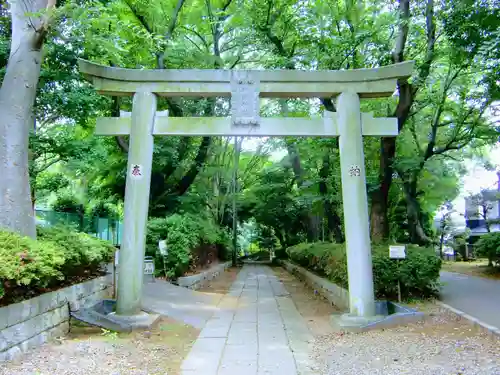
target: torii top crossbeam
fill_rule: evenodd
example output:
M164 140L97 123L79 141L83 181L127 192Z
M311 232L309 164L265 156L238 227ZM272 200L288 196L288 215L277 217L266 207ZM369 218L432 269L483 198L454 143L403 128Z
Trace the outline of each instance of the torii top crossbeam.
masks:
M98 92L107 95L132 95L136 92L149 91L161 96L192 96L203 97L217 96L226 97L231 95L231 83L237 75L244 73L247 77L252 77L253 84L258 84L259 97L289 98L328 97L336 96L342 92L356 92L361 98L382 97L393 95L396 85L397 79L411 76L413 68L413 61L369 69L341 70L334 71L330 70L307 71L303 70L229 70L195 69L179 70L175 69L155 70L128 69L104 66L84 60L79 60L80 71L90 79Z

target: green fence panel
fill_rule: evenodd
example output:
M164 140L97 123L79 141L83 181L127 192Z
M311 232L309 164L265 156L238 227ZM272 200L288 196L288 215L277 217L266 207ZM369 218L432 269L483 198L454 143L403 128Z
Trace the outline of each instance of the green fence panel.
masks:
M36 225L45 226L65 225L75 228L75 230L89 234L104 240L109 241L115 245L121 245L122 222L113 218L109 218L93 217L85 215L81 215L74 213L59 212L48 210L35 210L36 216Z

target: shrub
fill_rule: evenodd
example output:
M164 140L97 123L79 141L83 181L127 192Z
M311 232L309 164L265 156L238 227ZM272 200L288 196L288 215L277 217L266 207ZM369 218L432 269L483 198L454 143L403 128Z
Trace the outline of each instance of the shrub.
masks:
M5 231L0 231L0 290L0 294L4 294L3 287L19 285L31 286L35 288L40 288L48 286L58 280L62 280L64 276L61 269L65 261L64 253L62 249L55 244L49 242L47 243L20 236L17 234Z
M229 231L219 227L218 232L218 238L216 244L218 250L218 254L220 259L226 261L231 259L232 255L232 235Z
M401 291L404 298L415 297L428 297L434 295L437 291L441 261L432 249L407 244L406 259L399 262L389 258L388 244L377 244L372 246L372 258L375 294L377 298L395 298L397 294L397 287L398 277L401 284ZM288 248L287 252L294 262L322 276L326 276L331 281L345 288L348 288L347 258L344 244L320 243L301 244Z
M175 214L165 218L156 218L149 220L147 234L147 255L156 256L156 268L160 270L165 269L166 276L170 278L175 278L183 275L189 268L193 260L191 251L195 248L202 245L219 245L223 246L227 240L226 234L208 219L190 214ZM161 240L167 240L168 254L163 261L158 254L158 242Z
M68 227L58 226L59 227L38 228L38 239L34 240L8 231L0 231L0 300L6 297L10 303L19 297L26 298L44 292L46 288L52 288L59 285L77 282L94 275L99 271L102 264L110 261L114 251L114 247L108 243L83 233L72 232Z
M489 233L482 235L474 247L476 256L487 257L491 263L495 262L497 265L500 264L500 232L495 232L493 233Z
M103 264L110 262L116 249L110 243L84 233L76 232L65 226L54 226L52 227L39 227L37 230L39 240L54 243L63 250L65 259L64 266L64 274L67 276L75 276L97 272Z
M68 193L64 193L64 194L57 196L56 200L51 204L51 207L54 211L79 214L83 214L84 208L82 204L72 195Z

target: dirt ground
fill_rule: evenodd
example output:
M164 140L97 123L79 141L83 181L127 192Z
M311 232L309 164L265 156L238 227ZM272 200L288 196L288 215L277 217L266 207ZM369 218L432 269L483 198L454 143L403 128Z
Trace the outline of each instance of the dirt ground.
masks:
M459 261L458 262L452 261L444 261L442 265L442 270L446 271L459 273L468 275L488 278L500 280L500 268L494 268L488 267L488 261L485 259L479 259L475 261L469 261L465 262Z
M99 328L84 326L73 320L71 331L69 335L34 350L16 361L4 364L0 368L0 375L58 375L65 374L78 375L97 374L108 375L112 374L129 375L178 375L181 363L199 334L198 330L190 326L182 324L167 318L162 318L150 331L134 332L129 334L110 332Z
M232 267L227 269L224 273L221 274L216 278L212 280L206 285L202 288L197 291L212 294L226 294L229 289L236 278L238 274L242 267Z
M63 375L67 374L76 375L82 374L105 375L179 375L181 363L190 350L200 331L188 325L163 317L151 330L134 332L129 334L111 332L95 327L89 327L73 320L71 330L68 336L52 341L39 348L35 349L18 360L0 365L0 375ZM230 268L216 279L199 291L208 294L225 294L238 274L240 268Z
M329 302L311 288L305 284L296 277L285 270L281 267L273 267L274 272L289 293L299 312L305 319L313 335L322 335L335 332L330 323L330 315L338 311Z

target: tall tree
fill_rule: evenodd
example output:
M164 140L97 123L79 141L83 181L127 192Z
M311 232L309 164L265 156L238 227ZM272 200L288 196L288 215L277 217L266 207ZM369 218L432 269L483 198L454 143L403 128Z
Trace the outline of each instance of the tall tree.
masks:
M55 10L56 0L24 0L10 2L10 10L12 21L12 33L10 53L5 75L0 90L0 111L2 115L0 121L0 163L2 174L0 181L0 226L31 237L36 237L34 216L31 199L29 172L29 133L34 123L33 109L40 72L43 46L48 33L52 14Z
M435 56L436 31L435 10L434 0L427 0L425 7L425 31L426 39L423 45L425 53L418 68L418 72L413 82L406 79L398 79L398 104L393 114L398 120L398 130L402 131L409 116L418 91L425 82L429 74L430 68ZM372 193L371 200L370 225L372 238L377 240L389 238L388 206L389 193L394 175L393 161L396 154L396 138L382 138L380 148L379 187ZM391 56L392 63L397 63L405 61L405 51L412 20L410 5L410 0L399 0L399 11L398 29L394 49Z

